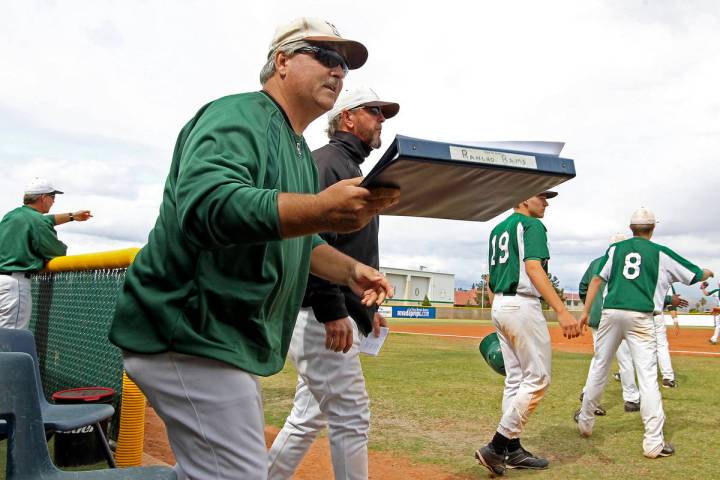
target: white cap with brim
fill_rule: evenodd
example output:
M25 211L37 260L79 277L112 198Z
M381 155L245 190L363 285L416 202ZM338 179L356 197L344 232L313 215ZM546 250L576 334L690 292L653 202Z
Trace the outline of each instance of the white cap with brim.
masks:
M654 225L658 223L655 216L653 212L649 210L644 207L641 207L635 211L632 215L630 222L631 225Z
M302 17L291 22L277 27L269 48L268 57L280 47L298 41L304 41L326 45L341 54L346 61L349 69L358 69L367 61L368 51L364 45L356 41L342 38L336 27L327 21L318 18Z
M328 120L332 120L344 110L350 110L357 107L366 106L370 107L375 106L379 107L386 119L394 117L399 112L400 106L398 103L385 101L381 101L379 97L371 88L365 87L359 87L352 90L347 89L342 91L332 110L327 113Z
M47 194L63 194L64 192L57 190L47 179L36 177L25 185L24 194L28 195Z
M610 239L609 243L612 244L622 241L626 240L628 238L626 234L621 233L617 233L610 237Z

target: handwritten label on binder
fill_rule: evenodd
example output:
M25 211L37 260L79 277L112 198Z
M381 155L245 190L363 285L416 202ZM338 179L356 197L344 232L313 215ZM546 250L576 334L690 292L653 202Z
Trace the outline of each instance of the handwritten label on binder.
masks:
M537 169L536 158L531 155L526 155L463 147L449 146L450 154L451 159L478 163L529 169Z

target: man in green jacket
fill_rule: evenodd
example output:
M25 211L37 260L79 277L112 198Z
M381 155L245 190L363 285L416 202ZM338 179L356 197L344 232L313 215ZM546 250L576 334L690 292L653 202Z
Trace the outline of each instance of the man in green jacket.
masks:
M367 306L382 302L392 288L379 272L327 246L316 233L329 231L348 232L360 229L382 210L398 202L399 191L392 189L369 190L359 187L360 178L344 180L319 193L317 171L302 132L315 119L333 107L348 69L360 68L368 56L363 44L342 38L334 26L319 19L301 18L277 29L260 76L263 91L227 96L205 105L181 131L175 149L158 219L149 239L129 269L110 333L110 340L123 350L125 371L139 385L166 425L179 479L266 479L267 466L261 394L257 376L271 375L282 369L310 272L338 284L348 285Z
M23 206L14 209L6 214L0 222L0 327L23 329L27 328L31 317L32 306L30 274L37 272L53 257L65 255L68 247L57 238L54 226L73 221L85 221L92 216L88 210L81 210L76 212L47 215L54 204L56 194L63 194L47 180L37 177L26 185L24 191Z

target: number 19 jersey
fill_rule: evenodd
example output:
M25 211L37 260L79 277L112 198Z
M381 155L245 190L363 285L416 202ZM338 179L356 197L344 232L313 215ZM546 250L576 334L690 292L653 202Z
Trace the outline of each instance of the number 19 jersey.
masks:
M703 272L699 267L691 263L668 248L640 237L634 237L611 245L600 264L597 274L607 282L607 292L603 305L603 309L616 309L658 313L662 311L666 293L672 282L681 282L687 286L702 279Z
M547 244L547 235L545 226L539 219L518 213L513 213L493 229L490 235L489 248L489 258L490 288L494 293L513 294L517 293L539 297L541 296L530 280L525 269L525 260L538 260L542 262L543 267L547 272L547 265L550 257Z

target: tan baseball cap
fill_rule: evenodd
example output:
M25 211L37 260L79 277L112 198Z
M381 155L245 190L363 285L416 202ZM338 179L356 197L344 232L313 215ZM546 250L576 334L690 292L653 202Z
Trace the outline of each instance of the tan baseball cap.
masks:
M632 215L630 222L631 225L654 225L658 223L654 213L645 207L641 207L635 211Z
M398 103L385 101L381 101L378 95L370 88L362 86L352 90L346 89L342 91L332 110L327 114L328 120L332 120L344 110L350 110L362 106L366 106L370 107L375 106L379 107L383 115L386 119L394 117L399 112L400 106Z
M280 47L301 40L313 43L323 44L339 52L345 59L349 69L358 69L367 61L368 52L365 46L359 42L343 38L334 25L322 19L309 17L302 17L291 22L277 27L269 48L268 57Z

